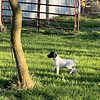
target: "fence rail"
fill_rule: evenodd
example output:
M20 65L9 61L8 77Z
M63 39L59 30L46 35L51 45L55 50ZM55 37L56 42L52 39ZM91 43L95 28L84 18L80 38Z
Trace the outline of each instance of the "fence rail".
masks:
M36 26L38 30L38 33L41 26L42 27L41 23L40 22L40 21L45 20L50 22L54 22L53 18L52 20L50 16L68 16L73 17L74 21L72 22L71 22L70 21L65 23L69 23L74 23L74 27L73 28L75 32L77 30L79 33L79 25L80 21L79 23L80 17L80 0L73 0L74 4L73 3L71 4L65 4L67 5L63 4L52 4L48 2L50 1L46 0L47 1L42 3L41 1L43 0L37 0L37 2L30 2L26 1L26 2L19 1L20 6L21 4L23 14L23 18L26 19L35 19L36 21ZM12 16L11 9L9 5L9 4L8 0L2 0L2 18L10 17ZM64 9L67 11L63 13L61 12L53 12L52 9L54 8L50 9L52 8L50 7L58 8L62 11L64 11L60 9ZM29 8L28 10L24 9L23 8L25 8L27 6L32 8L31 11ZM28 16L24 16L24 14L28 15L29 13L30 15L32 14L34 15L30 17ZM59 23L60 22L64 22L61 20L55 20ZM46 17L44 18L40 17L43 15ZM5 14L5 12L9 12L9 14ZM41 8L42 7L43 9L45 8L44 12ZM33 10L33 6L35 6L35 10L34 8ZM54 27L57 28L57 26ZM70 28L68 29L73 29L71 28ZM51 9L51 11L49 10ZM61 28L63 28L62 26ZM70 12L67 12L68 11Z

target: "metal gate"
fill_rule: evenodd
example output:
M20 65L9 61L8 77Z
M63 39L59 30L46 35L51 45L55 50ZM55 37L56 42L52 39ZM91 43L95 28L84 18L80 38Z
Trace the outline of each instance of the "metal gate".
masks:
M54 21L53 17L58 16L63 16L67 17L67 16L72 18L75 19L71 22L70 20L69 22L67 21L66 23L73 23L73 27L67 28L65 29L73 29L75 31L79 32L80 20L80 0L28 0L30 1L24 0L19 0L19 3L21 7L23 15L23 19L31 20L32 19L36 20L36 25L35 25L37 28L39 33L40 28L46 26L44 27L48 27L49 29L48 25L42 25L41 22L42 20L46 20L48 22L55 22L55 19ZM11 7L10 9L9 1L7 0L2 0L2 18L8 18L12 16ZM64 21L62 20L56 20L57 23L61 22L59 23L61 23ZM65 28L63 27L58 27L53 26L53 27L58 28Z

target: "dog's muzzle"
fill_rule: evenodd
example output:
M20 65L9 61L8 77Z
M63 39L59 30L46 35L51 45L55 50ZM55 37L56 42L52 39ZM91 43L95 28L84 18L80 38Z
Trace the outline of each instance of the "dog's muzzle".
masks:
M50 55L47 55L48 58L51 58Z

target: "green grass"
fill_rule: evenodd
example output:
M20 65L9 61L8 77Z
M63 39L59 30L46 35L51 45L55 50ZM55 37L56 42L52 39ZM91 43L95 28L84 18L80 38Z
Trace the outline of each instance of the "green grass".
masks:
M66 34L70 32L66 32L63 34L55 35L55 32L49 33L49 30L47 34L46 35L47 30L41 30L41 34L37 34L32 28L23 28L22 40L22 44L25 54L26 59L28 64L30 73L33 79L37 80L37 85L38 87L33 88L35 89L27 90L13 89L9 89L9 86L17 73L17 72L14 59L12 58L10 46L10 34L8 33L0 33L0 100L100 100L100 33L99 28L100 30L100 24L98 25L97 26L98 21L94 21L97 19L82 19L81 28L80 34L76 36ZM47 55L53 47L59 55L60 57L67 58L75 59L76 61L78 73L74 75L69 75L68 70L64 69L60 70L60 75L56 75L56 73L52 71L53 63L52 59L47 59ZM93 23L93 27L92 25L88 27L89 26L85 24L87 24L91 25L88 23Z

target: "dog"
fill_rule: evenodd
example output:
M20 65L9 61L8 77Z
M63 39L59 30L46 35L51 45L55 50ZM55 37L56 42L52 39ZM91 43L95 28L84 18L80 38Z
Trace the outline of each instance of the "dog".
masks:
M59 74L59 69L62 68L68 68L70 70L70 74L76 73L75 62L74 60L70 59L64 59L59 57L55 51L50 52L47 56L49 58L53 58L55 67L54 70L56 70L56 74Z

